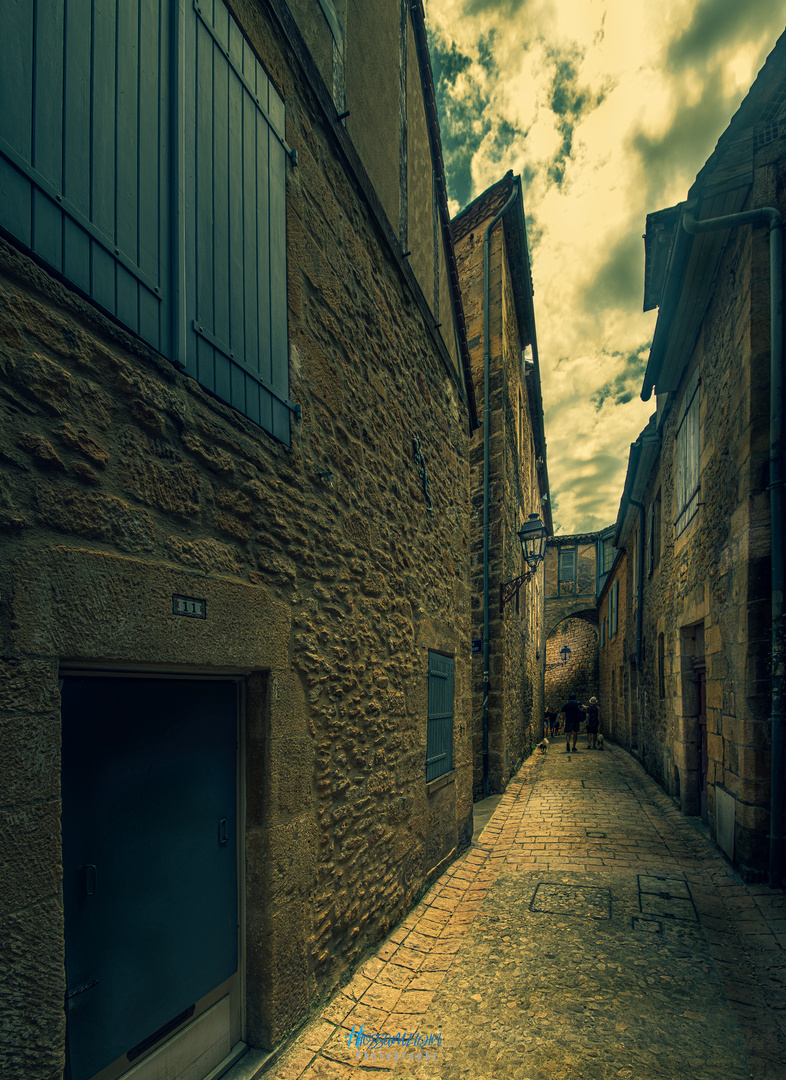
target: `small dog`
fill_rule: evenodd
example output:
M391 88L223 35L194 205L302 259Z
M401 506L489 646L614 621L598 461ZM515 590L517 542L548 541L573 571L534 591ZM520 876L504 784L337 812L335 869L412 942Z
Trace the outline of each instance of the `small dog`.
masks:
M541 742L537 744L537 745L541 752L541 754L546 755L549 745L549 741L546 737Z
M603 735L599 733L597 737L597 747L600 751L604 749L603 742Z

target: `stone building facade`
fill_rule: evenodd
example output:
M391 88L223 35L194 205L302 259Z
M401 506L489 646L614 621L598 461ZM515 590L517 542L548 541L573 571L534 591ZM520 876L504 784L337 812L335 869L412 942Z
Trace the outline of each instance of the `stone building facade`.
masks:
M148 1059L151 1075L206 1075L252 1048L274 1047L403 915L431 879L472 838L469 445L477 420L444 186L422 4L391 0L361 4L311 0L236 0L204 6L162 3L104 5L85 21L74 7L45 25L23 4L5 21L4 140L0 154L0 471L0 714L2 718L3 1026L0 1073L9 1080L116 1078Z
M540 734L543 709L542 680L544 653L542 570L501 610L500 586L525 572L518 531L534 512L551 531L546 451L532 288L520 178L509 173L454 218L452 224L478 407L489 440L476 436L471 448L471 484L472 638L482 644L473 661L473 787L475 799L505 790L506 784ZM488 357L488 407L486 411L484 358ZM484 250L488 244L488 278L484 285ZM483 477L486 453L488 457L488 485Z
M579 618L569 618L562 621L546 641L544 691L546 704L558 711L568 698L570 693L576 693L579 702L586 703L599 692L598 675L598 636L596 628L587 620ZM569 654L564 652L565 648L570 650Z
M655 391L657 411L632 449L614 542L626 549L631 602L626 609L632 685L626 703L629 738L647 769L679 803L686 814L702 816L721 849L746 878L783 881L783 745L781 734L783 531L782 468L782 255L778 246L781 216L786 210L786 40L782 37L683 203L647 217L645 308L660 307L642 392L645 401Z
M545 620L546 642L544 688L546 704L557 710L565 702L570 692L575 692L581 702L598 695L598 657L599 643L597 601L610 567L613 554L611 541L612 529L606 529L596 533L553 536L547 546L545 561Z

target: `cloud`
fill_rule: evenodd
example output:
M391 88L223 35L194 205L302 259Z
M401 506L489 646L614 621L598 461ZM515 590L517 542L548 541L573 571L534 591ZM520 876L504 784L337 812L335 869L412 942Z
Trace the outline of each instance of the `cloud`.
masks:
M634 399L640 390L651 342L648 342L638 350L623 356L623 366L613 379L600 386L591 396L590 400L594 403L596 412L599 412L607 401L611 400L614 405L623 405ZM616 359L624 354L612 354Z
M582 86L579 79L579 68L585 54L575 45L563 52L547 47L545 51L548 59L554 66L554 74L550 89L549 107L557 118L556 126L561 138L560 148L548 167L548 178L560 187L563 183L568 159L572 157L574 132L581 119L601 104L605 95L605 91L594 92L586 85Z
M451 210L456 213L511 169L522 177L533 282L554 520L571 533L603 527L616 518L631 443L637 438L652 409L638 397L656 312L642 313L644 258L642 240L647 214L683 199L784 27L783 9L778 0L675 0L661 8L641 0L425 0Z
M585 310L590 311L614 307L631 310L643 304L644 278L644 248L641 235L636 232L635 225L631 225L611 248L607 257L587 283L583 296Z
M704 70L709 62L716 60L718 53L724 50L737 50L743 42L757 39L761 36L763 28L768 28L772 17L783 17L783 0L758 0L754 3L746 3L739 0L699 0L693 10L692 18L687 28L670 42L666 51L665 63L668 69L678 72L688 67Z
M642 127L632 130L628 139L630 150L637 160L648 203L655 209L660 209L660 196L670 187L675 175L686 180L684 196L690 183L714 149L718 139L728 124L733 110L730 100L723 91L723 72L719 69L706 73L702 83L701 96L693 103L685 101L683 94L675 93L674 113L667 127L657 131Z

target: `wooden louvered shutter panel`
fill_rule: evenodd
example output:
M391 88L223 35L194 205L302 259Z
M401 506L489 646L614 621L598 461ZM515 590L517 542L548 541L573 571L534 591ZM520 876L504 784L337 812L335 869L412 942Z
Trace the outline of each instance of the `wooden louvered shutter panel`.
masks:
M3 58L0 68L0 224L96 303L165 355L170 353L168 167L169 55L169 14L159 0L107 0L98 6L89 0L36 0L9 0L3 7Z
M426 781L434 779L452 769L454 675L454 659L429 651L428 670L428 709L427 730Z
M286 290L286 259L284 105L222 0L207 0L189 11L186 20L185 180L186 246L186 370L207 388L287 445L290 439Z

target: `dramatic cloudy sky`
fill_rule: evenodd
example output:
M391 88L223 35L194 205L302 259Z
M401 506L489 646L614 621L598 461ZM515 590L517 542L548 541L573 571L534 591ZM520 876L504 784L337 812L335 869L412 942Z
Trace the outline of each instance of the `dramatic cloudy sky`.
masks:
M505 0L425 0L452 215L511 169L522 176L535 291L534 301L542 375L550 479L556 532L569 533L602 528L616 519L630 444L643 428L654 406L639 398L656 312L642 313L644 255L642 238L647 214L681 201L716 143L786 24L786 6L779 0Z

